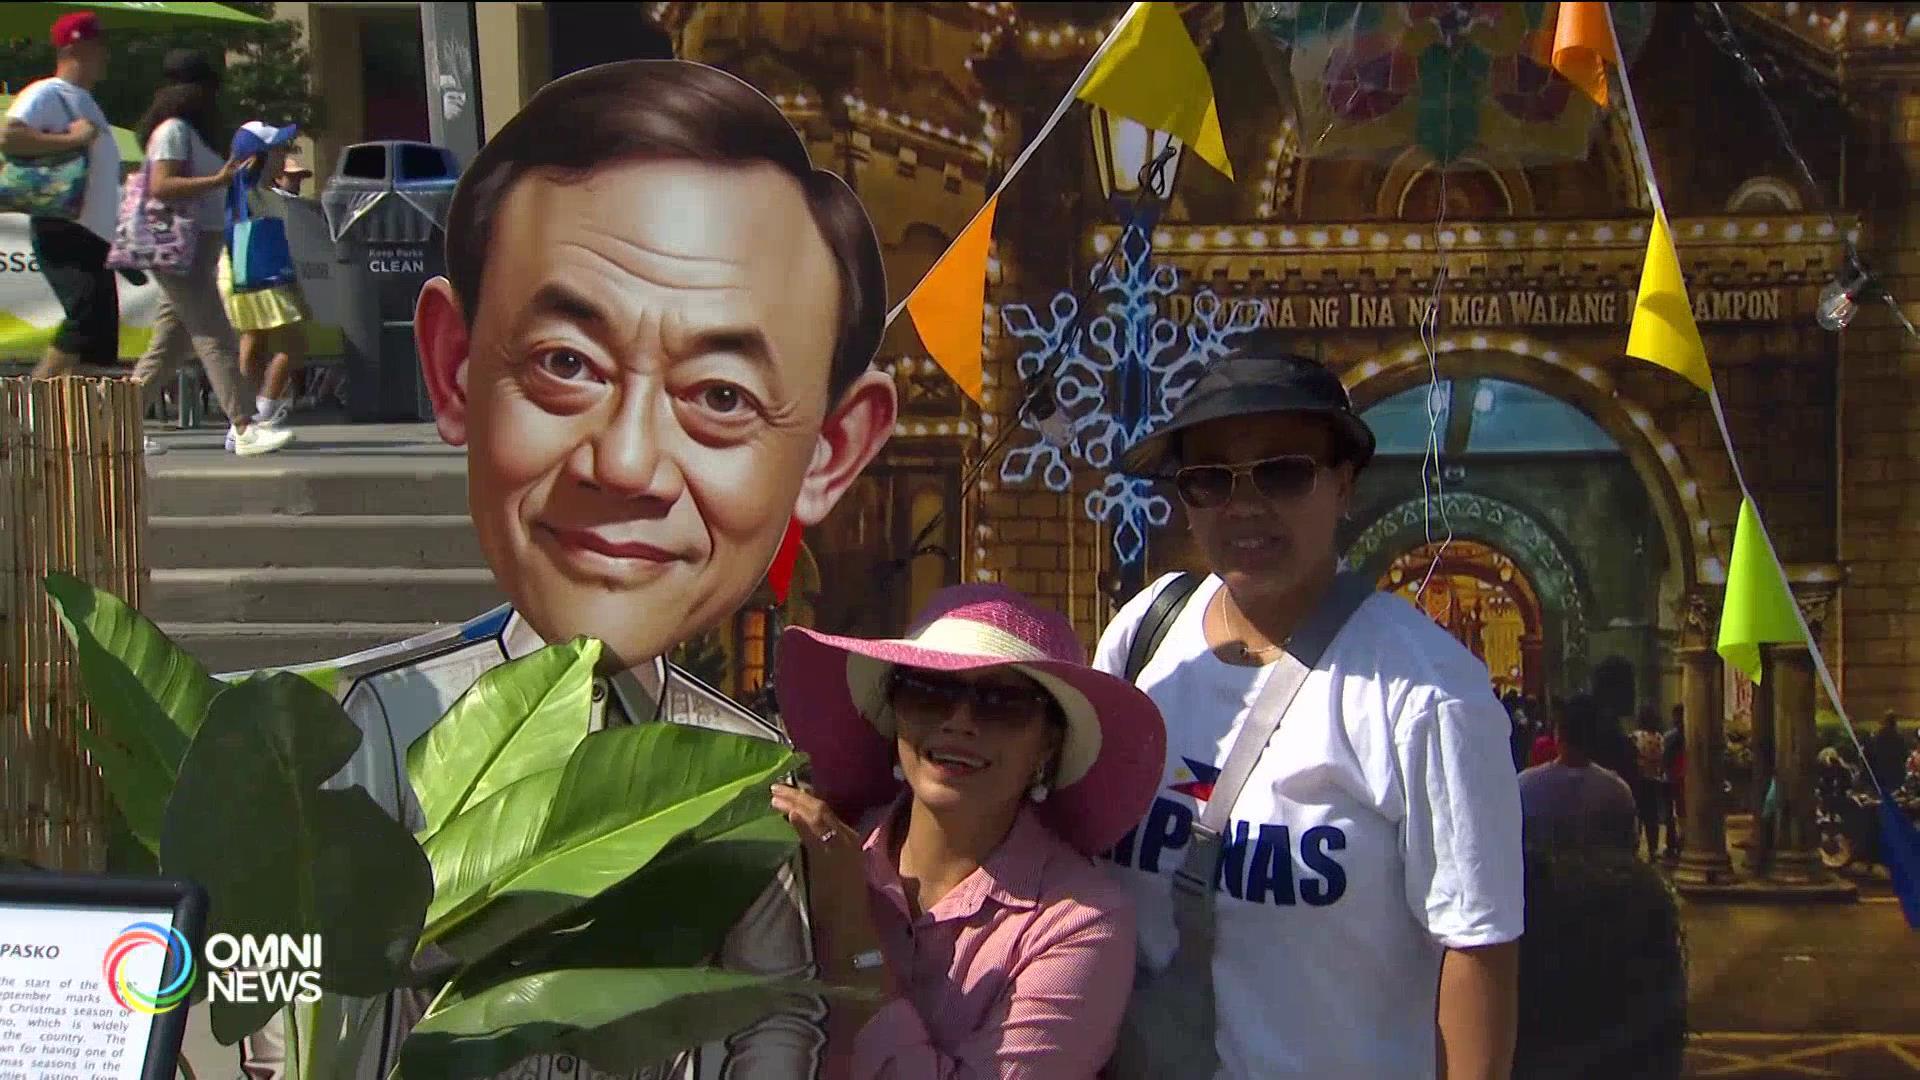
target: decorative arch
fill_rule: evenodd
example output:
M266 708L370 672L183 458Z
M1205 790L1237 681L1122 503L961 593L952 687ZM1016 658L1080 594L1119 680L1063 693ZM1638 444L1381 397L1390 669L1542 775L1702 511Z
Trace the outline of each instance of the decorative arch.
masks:
M1387 220L1399 220L1405 218L1407 201L1421 180L1434 172L1432 156L1412 147L1402 153L1388 169L1376 195L1376 212ZM1462 159L1454 172L1468 172L1488 178L1505 203L1497 216L1512 217L1530 216L1536 211L1531 183L1523 169L1499 168L1488 162L1477 159Z
M1674 442L1661 431L1648 410L1623 396L1602 365L1571 350L1517 333L1498 331L1441 337L1436 343L1436 360L1440 378L1472 376L1504 379L1529 385L1581 409L1614 439L1639 477L1660 524L1673 570L1678 572L1674 601L1699 583L1724 584L1725 569L1708 544L1710 521L1701 501L1699 487ZM1350 368L1342 375L1357 411L1431 379L1426 352L1417 340L1396 351Z
M1519 601L1519 611L1528 633L1541 633L1542 607L1540 597L1524 570L1516 566L1508 569L1515 571L1509 579L1492 574L1488 567L1455 553L1455 549L1450 542L1447 552L1434 560L1422 560L1423 565L1430 565L1438 575L1455 574L1478 578L1492 585L1511 590ZM1437 541L1422 547L1438 547L1441 542ZM1456 536L1453 543L1466 539ZM1491 545L1481 545L1497 552ZM1420 548L1408 549L1417 552Z
M1728 199L1726 209L1731 213L1799 213L1802 209L1801 193L1792 185L1777 177L1763 175L1750 178L1739 185Z
M1507 554L1530 583L1545 625L1543 632L1561 643L1561 660L1569 672L1583 672L1591 595L1586 578L1567 554L1567 547L1548 526L1529 513L1502 500L1474 493L1450 492L1435 500L1449 522L1455 539L1476 541ZM1400 502L1379 514L1355 538L1346 551L1347 566L1371 579L1377 579L1400 553L1427 544L1430 538L1426 499L1414 498Z
M1609 190L1618 205L1623 209L1648 213L1652 210L1645 172L1632 146L1629 121L1623 108L1609 111L1595 137L1595 147L1606 176Z

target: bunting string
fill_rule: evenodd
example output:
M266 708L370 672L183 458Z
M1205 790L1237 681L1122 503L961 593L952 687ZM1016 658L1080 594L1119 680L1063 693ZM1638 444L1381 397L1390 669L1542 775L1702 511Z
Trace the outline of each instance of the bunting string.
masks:
M989 466L1030 415L1059 407L1053 399L1057 376L1082 337L1093 299L1106 286L1115 260L1125 245L1116 242L1096 265L1085 283L1076 290L1073 317L1045 361L1042 373L1023 389L1013 415L1003 424L984 450L969 462L959 494L952 505L964 505ZM1128 217L1135 223L1151 218L1149 207L1164 200L1161 190L1165 171L1178 150L1170 144L1143 166ZM922 555L937 551L950 556L943 548L927 546L929 540L948 514L946 505L936 509L909 547L908 556L889 562L886 577L891 577ZM1146 258L1152 254L1152 228L1145 228Z
M1631 144L1643 170L1656 219L1649 238L1657 240L1657 234L1666 232L1667 217L1634 94L1619 47L1609 4L1599 5L1606 12L1608 31L1612 39L1612 67L1618 82L1629 123ZM1711 410L1742 500L1742 519L1750 516L1760 547L1783 585L1787 582L1782 564L1743 473L1721 400L1709 375L1705 387ZM1865 758L1864 746L1849 716L1832 673L1798 603L1788 603L1788 609L1813 662L1818 678L1857 751ZM1648 261L1655 259L1654 243L1650 242ZM1873 783L1884 799L1886 794L1875 777ZM1732 562L1729 558L1729 584L1733 583ZM1692 321L1690 311L1683 314L1690 328ZM1636 310L1634 322L1639 323L1641 312ZM1663 366L1673 366L1668 362L1653 360ZM1671 250L1670 232L1666 239ZM1692 331L1697 342L1697 327Z
M1113 46L1133 14L1131 10L1110 32L1095 51L1041 127L1026 143L982 206L970 219L962 231L962 235L972 231L985 215L990 215L997 199L1008 187L1051 133L1078 101L1079 94ZM908 307L913 295L920 288L917 283L915 288L889 311L885 325L889 328Z
M1842 269L1843 274L1865 266L1851 235L1842 230L1780 110L1758 65L1747 53L1721 3L1714 1L1696 5L1696 15L1703 31L1719 50L1738 65L1745 80L1760 98L1781 147L1792 161L1814 206L1825 218L1836 234L1843 237L1848 256L1848 265ZM1920 331L1907 316L1900 302L1875 277L1873 286L1909 335L1920 340ZM1707 19L1709 10L1714 19Z

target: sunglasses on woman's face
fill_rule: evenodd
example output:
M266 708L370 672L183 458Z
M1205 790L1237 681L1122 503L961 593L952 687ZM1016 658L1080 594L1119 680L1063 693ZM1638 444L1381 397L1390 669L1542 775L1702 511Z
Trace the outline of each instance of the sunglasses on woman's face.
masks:
M1302 498L1314 491L1321 466L1317 459L1308 455L1287 455L1238 465L1200 465L1183 467L1174 474L1174 483L1183 502L1191 508L1205 509L1223 506L1231 500L1239 476L1247 476L1258 494L1270 500L1290 500Z
M976 721L987 724L1013 725L1026 723L1044 712L1050 696L1039 688L972 683L923 671L896 668L888 683L889 699L897 712L919 719L943 718L970 701L972 715Z

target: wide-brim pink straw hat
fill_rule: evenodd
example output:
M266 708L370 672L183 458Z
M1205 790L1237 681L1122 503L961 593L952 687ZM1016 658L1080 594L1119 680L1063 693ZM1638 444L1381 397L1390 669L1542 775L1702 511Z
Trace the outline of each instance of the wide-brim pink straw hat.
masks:
M1016 591L997 585L962 585L938 591L904 638L879 640L829 635L798 627L785 630L780 641L776 685L782 720L797 748L811 757L813 788L828 803L849 816L892 801L903 785L891 775L895 757L891 715L884 701L890 671L897 665L950 673L1006 665L1030 677L1060 704L1067 726L1051 795L1035 808L1045 823L1074 848L1091 856L1106 852L1142 818L1156 793L1165 764L1165 723L1154 701L1130 683L1087 666L1078 636L1063 616L1035 605Z

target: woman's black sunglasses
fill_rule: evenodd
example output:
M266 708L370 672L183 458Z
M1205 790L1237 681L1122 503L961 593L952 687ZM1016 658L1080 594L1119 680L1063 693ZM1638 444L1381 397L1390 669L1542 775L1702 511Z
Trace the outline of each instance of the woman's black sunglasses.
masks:
M920 670L896 668L889 678L888 693L895 710L921 717L949 714L964 702L971 702L973 716L978 722L1000 724L1025 722L1044 713L1051 696L1038 688L970 683Z
M1237 465L1201 465L1182 467L1174 473L1173 481L1182 500L1189 508L1204 509L1222 506L1231 500L1238 477L1248 476L1256 492L1269 500L1289 500L1305 497L1315 489L1321 466L1318 460L1309 455L1288 455Z

